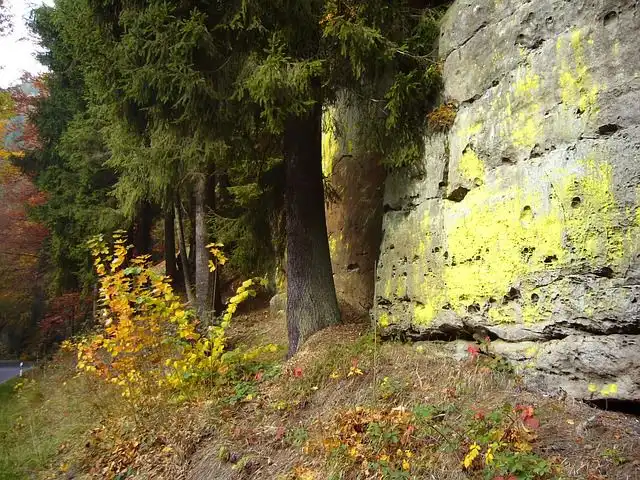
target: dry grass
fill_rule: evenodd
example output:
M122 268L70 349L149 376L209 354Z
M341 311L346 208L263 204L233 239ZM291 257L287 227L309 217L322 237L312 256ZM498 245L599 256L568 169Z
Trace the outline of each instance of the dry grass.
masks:
M312 337L299 354L285 364L283 377L261 386L260 397L228 416L218 435L201 446L191 460L186 479L229 479L302 478L316 471L316 478L330 478L326 456L308 447L315 440L320 440L327 427L335 424L337 414L359 405L375 405L381 408L402 407L410 408L417 404L452 405L459 411L470 408L489 411L506 403L533 405L541 423L534 446L536 452L558 466L555 478L601 480L599 479L640 479L640 424L636 418L613 412L603 412L578 402L547 397L525 391L514 376L481 369L475 362L456 362L449 357L442 345L435 343L420 345L389 343L376 346L363 325L346 325L326 330ZM430 476L415 478L451 479L474 477L461 471L459 450L430 459ZM355 358L364 375L346 376ZM306 452L292 441L296 436L308 439ZM392 387L384 389L377 387L385 377L391 378ZM294 376L295 369L300 369L302 377ZM330 378L337 370L341 378ZM264 320L260 329L269 329ZM377 352L374 366L374 347Z
M1 392L0 478L28 478L37 473L40 478L116 478L106 474L110 463L122 462L129 474L120 478L205 480L246 479L329 479L336 466L321 447L323 440L339 427L349 410L361 405L379 413L400 407L409 410L418 405L432 405L447 411L446 420L453 427L469 409L487 412L506 403L533 405L541 424L532 443L535 453L555 463L557 474L548 478L591 480L640 480L640 424L637 418L591 408L581 403L543 396L524 390L516 377L483 368L473 361L457 362L449 357L443 344L429 343L418 345L392 343L377 344L365 325L342 325L316 334L294 358L285 362L280 353L281 375L253 382L256 394L231 404L228 400L231 391L202 389L191 393L188 400L179 404L163 404L131 421L117 414L128 407L124 401L108 389L82 377L74 378L70 360L60 361L35 374L36 383L21 393ZM287 334L281 320L272 319L264 308L236 317L230 334L233 344L285 343ZM411 478L450 479L480 478L476 472L464 473L459 463L466 448L457 437L458 448L431 448L417 454L415 472L425 472ZM26 427L15 427L21 416ZM265 369L278 370L271 364L265 364Z

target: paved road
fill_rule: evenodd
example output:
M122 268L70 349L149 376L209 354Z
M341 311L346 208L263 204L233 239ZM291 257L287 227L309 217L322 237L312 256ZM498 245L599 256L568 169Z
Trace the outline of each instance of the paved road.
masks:
M3 383L8 380L14 377L19 375L20 369L20 362L2 362L0 365L0 383ZM22 371L27 371L30 367L30 365L25 364Z

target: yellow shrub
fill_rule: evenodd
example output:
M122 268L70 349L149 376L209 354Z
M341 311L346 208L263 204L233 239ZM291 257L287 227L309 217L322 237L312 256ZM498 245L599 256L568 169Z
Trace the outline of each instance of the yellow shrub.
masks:
M248 361L265 351L272 351L277 347L269 345L239 355L224 357L226 337L225 332L239 303L256 294L254 287L266 284L258 278L245 281L230 300L219 324L208 328L205 333L198 330L199 323L193 310L187 308L173 290L167 278L151 270L148 256L143 256L127 261L128 249L123 232L117 232L113 248L108 247L102 236L91 239L90 246L100 284L101 325L97 332L80 340L77 344L78 370L95 374L107 381L122 387L124 396L140 401L151 398L162 389L179 389L188 382L227 372L226 358L232 358L236 361ZM224 263L220 244L210 245L211 252L220 265ZM210 268L215 268L213 261Z

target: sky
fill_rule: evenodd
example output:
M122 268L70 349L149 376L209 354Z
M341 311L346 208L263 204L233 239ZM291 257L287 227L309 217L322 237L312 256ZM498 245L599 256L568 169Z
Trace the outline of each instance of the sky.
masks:
M27 28L26 21L32 9L45 3L49 5L53 5L53 0L4 0L13 18L13 32L5 37L0 37L0 88L5 88L17 82L24 71L35 74L45 71L44 67L33 57L38 47Z

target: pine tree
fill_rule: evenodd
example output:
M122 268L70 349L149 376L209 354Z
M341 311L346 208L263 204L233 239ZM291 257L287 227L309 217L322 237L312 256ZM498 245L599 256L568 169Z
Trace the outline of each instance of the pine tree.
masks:
M306 0L239 0L226 2L205 0L59 0L57 7L66 16L63 35L70 46L86 87L87 111L103 125L100 131L111 154L108 165L120 175L115 192L125 213L135 210L142 202L151 201L166 206L177 197L195 195L198 256L195 286L200 298L206 290L202 267L206 235L203 231L207 189L201 186L215 178L222 195L233 196L240 217L249 217L246 208L270 190L278 193L284 172L286 197L289 354L293 354L313 332L340 321L331 267L325 222L321 142L323 112L340 97L362 110L363 124L358 127L364 149L381 154L389 165L404 165L420 157L427 110L438 86L438 69L433 60L438 19L419 0ZM202 312L202 298L195 299Z
M287 312L290 356L314 332L339 322L340 318L331 269L325 220L321 162L321 138L322 112L340 96L354 102L363 112L363 150L381 153L388 164L396 166L408 164L420 156L427 109L433 100L438 86L438 69L434 61L434 47L438 32L436 15L427 6L405 1L312 0L308 1L280 0L268 3L246 0L233 26L234 30L255 33L250 43L251 53L244 72L243 86L245 94L261 105L263 117L271 131L283 134L283 153L286 166L287 266Z
M53 7L43 6L33 12L30 28L38 37L44 52L38 58L50 71L36 83L37 96L32 97L27 125L37 134L37 141L32 141L20 165L35 176L39 187L46 193L47 202L35 209L35 216L49 229L50 235L45 249L52 275L51 290L66 290L90 287L93 282L93 267L85 243L91 235L123 227L123 220L116 210L115 202L109 193L115 181L115 173L104 164L110 155L101 136L102 124L88 110L85 98L85 83L71 44L64 38L63 21L70 16Z

